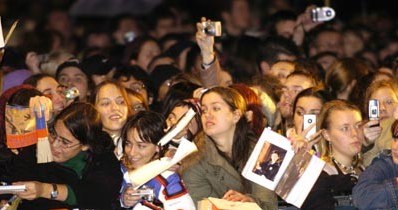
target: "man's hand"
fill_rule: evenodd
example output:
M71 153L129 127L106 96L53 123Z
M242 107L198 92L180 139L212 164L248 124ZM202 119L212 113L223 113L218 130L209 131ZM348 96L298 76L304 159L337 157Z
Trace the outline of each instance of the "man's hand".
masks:
M210 20L206 20L206 18L202 16L201 21L196 24L197 27L196 38L197 43L201 50L202 58L203 60L201 61L205 64L208 64L212 62L214 59L214 38L215 37L206 35L203 30L204 29L203 22L210 22Z

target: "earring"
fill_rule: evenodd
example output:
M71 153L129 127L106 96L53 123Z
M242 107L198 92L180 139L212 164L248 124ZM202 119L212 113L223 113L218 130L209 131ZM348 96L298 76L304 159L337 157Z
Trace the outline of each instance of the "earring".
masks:
M329 151L329 155L332 159L333 155L332 146L330 141L328 141L328 145L329 149L328 147Z

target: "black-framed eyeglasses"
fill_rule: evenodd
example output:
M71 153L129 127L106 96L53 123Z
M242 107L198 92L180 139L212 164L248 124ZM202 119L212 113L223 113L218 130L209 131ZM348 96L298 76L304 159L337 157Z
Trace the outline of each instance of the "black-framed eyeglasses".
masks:
M81 143L79 142L75 144L70 140L61 136L60 136L56 133L55 129L50 129L49 132L50 137L49 139L51 144L53 144L57 141L60 147L64 149L67 149L75 147L79 145L81 145Z

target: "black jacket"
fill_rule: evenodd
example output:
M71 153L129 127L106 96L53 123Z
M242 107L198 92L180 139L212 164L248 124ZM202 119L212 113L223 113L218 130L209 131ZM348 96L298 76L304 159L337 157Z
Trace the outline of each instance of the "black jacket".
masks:
M86 165L83 171L82 177L78 177L75 171L60 164L54 163L37 164L30 160L22 158L18 155L14 155L4 160L0 160L0 177L1 181L13 182L18 181L38 181L46 183L68 184L73 190L77 199L77 206L70 206L63 202L49 200L41 198L31 201L24 200L17 209L39 209L62 208L76 208L99 209L112 209L117 200L122 181L122 175L119 163L112 150L108 152L98 155L90 155Z

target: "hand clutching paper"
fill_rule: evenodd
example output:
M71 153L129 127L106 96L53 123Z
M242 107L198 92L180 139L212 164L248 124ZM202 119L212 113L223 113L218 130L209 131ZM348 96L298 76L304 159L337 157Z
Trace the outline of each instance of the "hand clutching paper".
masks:
M178 163L187 156L193 152L198 151L196 145L184 137L179 140L180 141L179 145L173 157L163 157L159 159L153 161L137 169L128 172L128 175L134 188L137 189L142 185L149 181L153 178L165 171L174 165ZM167 144L174 138L184 129L188 126L189 123L196 114L193 109L189 109L184 115L162 138L159 142L159 146L163 146Z
M193 152L198 151L196 145L192 142L182 137L182 139L179 146L173 158L165 157L153 161L135 170L128 172L130 180L135 190L144 184L149 181L153 178L160 174L179 162L187 156Z

